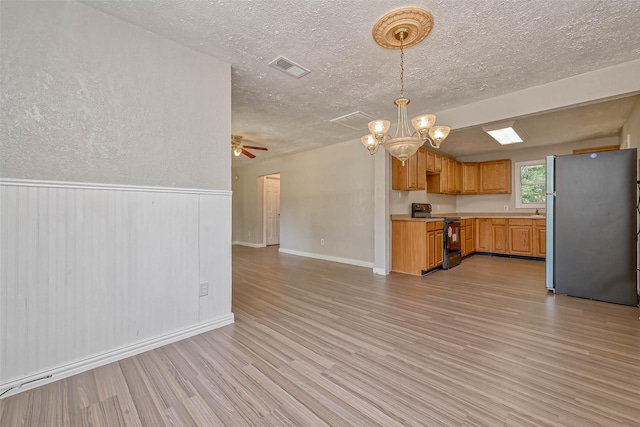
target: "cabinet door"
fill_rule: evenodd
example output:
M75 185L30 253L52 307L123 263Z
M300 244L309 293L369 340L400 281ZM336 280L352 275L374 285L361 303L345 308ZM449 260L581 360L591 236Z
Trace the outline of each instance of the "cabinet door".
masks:
M511 159L503 159L505 160L500 160L484 162L479 163L480 189L479 193L484 194L511 193Z
M440 182L440 192L443 193L448 193L448 187L449 189L448 180L448 169L449 159L445 157L442 157L441 164Z
M408 191L415 190L425 190L426 186L425 149L421 149L405 161L404 167L399 160L394 157L392 159L392 190L398 190Z
M534 256L544 258L546 257L546 228L544 225L540 226L536 225L534 228Z
M465 256L467 252L466 251L466 227L462 226L460 228L460 236L461 256Z
M416 154L417 158L416 171L416 185L415 189L420 190L426 190L426 153L424 149L420 148Z
M455 161L454 176L455 177L454 181L454 185L455 193L457 194L461 194L462 192L462 163L458 161Z
M392 156L392 190L409 190L409 174L408 159L404 166L402 164L399 160Z
M444 254L444 249L443 230L436 230L435 232L436 256L436 266L439 266L443 264Z
M491 252L498 253L507 253L507 244L506 225L491 225L492 239L492 243Z
M425 155L426 171L430 173L435 173L436 171L437 173L435 161L436 163L436 154L431 151L429 151L425 150Z
M478 194L479 190L479 172L478 163L462 163L462 194Z
M427 261L428 269L430 270L436 267L436 231L429 231L427 234Z
M408 186L409 189L413 189L417 188L418 184L417 177L418 179L418 171L417 173L418 165L418 153L416 153L412 156L405 162L405 166L407 166Z
M492 241L491 226L491 219L476 219L474 227L475 228L476 250L480 252L491 252L492 248L491 241Z
M435 169L436 172L441 172L442 170L442 157L440 154L436 153L434 153L434 157Z
M447 179L447 191L450 195L455 193L455 160L451 159L448 159L447 174L448 178Z
M508 246L510 254L526 256L533 256L532 237L532 226L508 226Z
M466 227L466 239L465 244L466 250L466 254L470 254L474 252L475 250L474 245L473 220L468 220Z

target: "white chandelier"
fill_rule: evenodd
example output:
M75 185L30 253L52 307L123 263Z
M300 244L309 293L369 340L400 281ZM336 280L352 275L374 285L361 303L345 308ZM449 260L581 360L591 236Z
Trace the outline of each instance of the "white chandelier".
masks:
M436 116L432 114L426 114L415 117L411 120L415 133L410 130L407 117L407 106L411 100L404 96L404 48L415 45L424 39L430 33L433 23L433 18L430 12L424 9L413 7L406 7L391 11L378 20L373 29L373 37L379 45L386 48L395 49L399 48L401 53L400 95L394 102L398 109L398 121L394 138L388 134L391 122L387 120L374 120L367 125L371 133L362 137L361 141L371 154L375 153L379 145L403 163L417 151L427 141L432 147L437 149L450 132L450 128L446 126L435 126Z

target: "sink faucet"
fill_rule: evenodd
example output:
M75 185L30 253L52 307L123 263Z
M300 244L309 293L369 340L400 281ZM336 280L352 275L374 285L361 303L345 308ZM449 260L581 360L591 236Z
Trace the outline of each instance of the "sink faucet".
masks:
M539 215L539 210L537 209L536 208L535 215Z

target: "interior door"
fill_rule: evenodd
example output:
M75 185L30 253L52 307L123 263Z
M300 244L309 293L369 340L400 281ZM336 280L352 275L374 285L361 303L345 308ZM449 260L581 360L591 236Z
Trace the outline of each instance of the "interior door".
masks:
M276 245L280 243L280 178L277 176L266 176L266 195L265 199L266 207L266 245Z

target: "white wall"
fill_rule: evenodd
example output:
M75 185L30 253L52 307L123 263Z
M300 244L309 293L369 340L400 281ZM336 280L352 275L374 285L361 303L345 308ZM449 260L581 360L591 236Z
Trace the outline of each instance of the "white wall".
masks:
M0 110L2 125L0 129L0 176L26 179L218 189L230 190L229 136L230 132L230 66L77 2L46 1L42 2L1 1L0 52L2 59Z
M482 195L464 195L456 196L456 212L504 212L504 206L507 206L507 211L512 212L527 213L536 211L533 209L516 208L515 185L515 162L534 160L541 160L545 158L549 155L556 155L571 154L574 149L616 145L619 142L617 137L604 138L561 144L544 146L527 149L508 151L503 153L497 152L473 156L464 156L457 159L464 162L486 161L509 158L512 160L512 194Z
M29 384L19 391L231 322L231 221L229 136L231 132L230 66L76 2L4 2L0 2L0 54L2 58L0 115L0 391L51 374L50 379ZM209 296L198 297L199 282L209 282Z
M281 250L356 263L362 265L373 265L374 213L374 156L370 156L357 140L333 145L311 151L274 160L249 164L233 169L233 242L255 245L262 244L262 224L259 219L258 192L258 177L279 172L281 176ZM320 239L324 239L325 244L321 245Z

